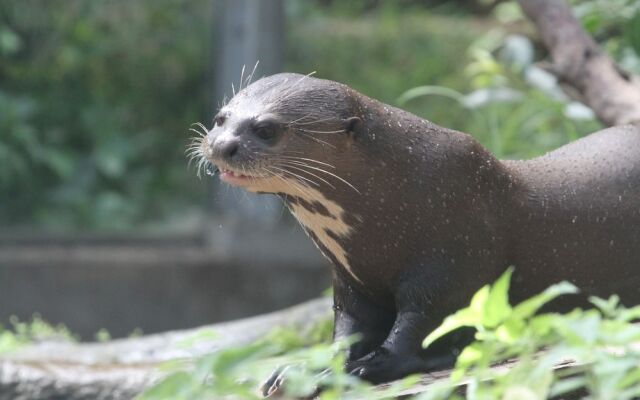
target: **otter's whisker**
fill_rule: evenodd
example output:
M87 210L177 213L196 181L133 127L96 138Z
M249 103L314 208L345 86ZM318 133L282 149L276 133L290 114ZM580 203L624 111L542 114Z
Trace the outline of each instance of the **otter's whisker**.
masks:
M289 97L294 91L297 86L302 82L316 73L318 71L312 71L312 72L302 77L296 82L287 90L283 93L279 93L279 99L275 102L280 103L281 103Z
M330 167L335 169L336 167L328 163L319 161L318 160L302 157L292 156L282 155L278 155L278 157L294 160L305 161L312 162Z
M311 114L308 114L307 116L298 119L288 123L288 125L302 126L307 125L314 124L331 120L335 120L335 118L333 117L329 117L322 119L312 121L308 122L302 122L304 123L295 122L305 118Z
M196 166L196 174L199 179L201 179L201 174L203 163L207 162L205 158L200 158Z
M188 149L185 153L186 156L189 160L189 164L194 159L198 157L202 157L202 154L200 150L196 148L192 149Z
M298 184L295 182L289 180L277 173L272 171L268 168L267 167L263 167L265 170L272 174L272 176L278 179L284 183L287 187L291 188L291 189L293 193L300 192L306 196L310 196L310 194L307 189L303 189L303 185Z
M188 159L187 168L191 168L191 166L194 161L194 160L199 159L199 154L196 153L188 155Z
M285 124L289 126L296 124L297 122L305 119L309 117L311 117L312 113L309 113L301 117L294 120L290 121L286 123Z
M220 104L218 105L218 109L220 109L224 107L228 102L228 97L225 93L222 100L222 104Z
M346 131L347 130L341 129L343 130L325 131L308 130L304 129L297 129L304 132L313 133L325 134L336 133L342 133Z
M304 162L302 161L310 162L326 166L335 169L336 167L331 164L313 159L305 157L293 156L286 154L291 154L298 153L303 154L303 152L284 151L276 156L276 160L283 159L295 161ZM261 156L267 157L271 157L274 155L262 152L257 152L254 154Z
M189 128L189 131L196 133L198 136L203 137L205 136L202 132L197 130L193 128Z
M301 136L311 139L319 143L332 147L332 148L336 148L335 146L327 142L322 140L315 137L310 134L304 132L300 132Z
M283 149L282 154L306 154L306 152L298 150L284 150Z
M203 158L200 163L200 167L198 175L200 178L202 173L206 174L207 168L209 164L209 162L207 159Z
M249 176L251 175L247 174L244 163L242 166L241 164L241 168L243 175L248 176Z
M313 173L302 168L304 166L300 165L295 165L288 163L284 162L280 162L275 164L284 168L291 168L302 172L312 176L325 183L332 188L335 189L335 186L323 178Z
M209 133L209 129L203 124L200 122L196 122L196 125L200 127L205 134L205 135Z
M243 88L244 71L245 71L246 64L243 64L241 71L239 86L239 90L240 92Z
M199 146L203 143L204 139L204 138L200 136L195 136L197 137L192 137L190 141L189 146L193 147L195 146Z
M209 131L203 124L199 122L194 122L196 123L192 123L190 128L188 129L191 131L198 134L200 136L206 136L209 132ZM192 127L194 126L200 129L196 129Z
M299 192L304 196L308 198L313 198L313 194L311 192L311 188L307 185L302 182L295 180L291 180L290 182L293 189L298 191Z
M198 144L193 144L195 145L191 145L185 149L185 153L187 156L191 156L195 154L201 154L200 145Z
M282 172L286 174L288 174L296 178L310 183L316 186L320 186L318 183L310 179L304 177L291 171L272 165L271 167Z
M203 172L206 175L211 175L208 173L209 167L214 168L214 171L217 171L217 167L212 164L209 160L204 157L200 159L198 174L199 178Z
M197 137L195 137L191 138L190 143L185 146L186 147L186 151L200 148L202 144L203 140L203 138L199 136Z
M189 169L191 165L195 158L203 158L203 155L201 149L200 144L196 142L196 140L193 141L195 142L191 144L186 147L185 151L185 155L188 159L188 167Z
M316 186L320 186L316 182L310 179L306 178L286 169L279 167L275 165L271 165L270 167L277 170L283 172L284 176L289 175L298 179L299 180L307 182L312 184Z
M247 78L247 83L246 81L245 87L249 85L252 81L257 68L259 64L259 60L257 60L253 68L251 73Z
M361 192L350 183L341 177L331 172L324 170L324 169L308 165L305 165L306 168L310 168L329 175L332 176L341 181L350 187L357 192L359 193ZM291 161L294 162L296 161Z

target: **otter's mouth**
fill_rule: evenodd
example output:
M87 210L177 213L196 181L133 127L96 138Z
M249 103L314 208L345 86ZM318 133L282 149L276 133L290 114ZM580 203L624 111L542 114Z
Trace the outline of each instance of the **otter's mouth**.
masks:
M232 185L237 186L247 186L254 183L259 180L264 178L259 176L254 175L250 175L231 170L230 169L220 168L220 180Z

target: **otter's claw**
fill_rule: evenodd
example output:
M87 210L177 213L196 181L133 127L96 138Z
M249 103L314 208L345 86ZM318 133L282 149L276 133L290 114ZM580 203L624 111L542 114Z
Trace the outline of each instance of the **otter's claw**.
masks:
M276 398L282 396L282 385L284 381L284 376L286 372L289 367L285 366L283 367L278 367L262 385L260 389L263 396L268 397Z
M286 366L277 368L263 384L260 389L263 397L280 398L284 396L283 384L284 382L286 371L290 367ZM317 386L316 389L309 395L301 397L297 397L298 400L310 400L315 399L320 395L322 388ZM323 378L324 378L332 372L328 369L326 369L317 374L315 378L316 382L321 382Z
M365 356L358 360L346 363L345 369L348 373L375 384L387 382L399 379L410 374L426 370L425 369L426 362L418 357L410 355L402 355L393 353L385 349L381 348Z

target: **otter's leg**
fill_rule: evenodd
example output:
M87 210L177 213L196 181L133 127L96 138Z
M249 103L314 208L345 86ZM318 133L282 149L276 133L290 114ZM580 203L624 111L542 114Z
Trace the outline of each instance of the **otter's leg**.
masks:
M450 311L454 311L464 306L468 300L456 290L450 287L445 279L439 279L436 269L415 271L410 274L411 278L401 282L396 289L397 316L388 336L381 346L360 359L346 363L346 371L374 383L381 383L399 379L413 373L422 373L450 365L456 360L449 346L443 346L436 354L432 351L426 352L422 348L422 340L443 321Z
M429 329L428 318L423 314L409 311L399 313L390 335L380 347L360 359L347 363L346 370L351 373L375 384L396 380L413 373L425 372L429 370L430 364L422 355L421 343Z
M334 299L334 341L347 338L354 335L359 335L359 340L351 345L347 350L346 361L356 360L366 355L381 345L388 336L396 316L396 312L381 307L368 299L335 272L333 281Z
M347 338L355 335L359 335L359 340L349 346L346 350L346 358L347 362L358 359L379 347L388 336L395 319L395 312L383 308L371 302L345 280L338 272L334 272L333 280L334 302L334 324L333 335L334 341ZM260 388L264 396L276 395L284 382L287 366L275 370Z

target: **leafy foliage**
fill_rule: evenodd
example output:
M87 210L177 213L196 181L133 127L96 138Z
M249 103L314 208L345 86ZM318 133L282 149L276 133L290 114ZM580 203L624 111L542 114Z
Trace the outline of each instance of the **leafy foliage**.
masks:
M11 329L5 329L0 324L0 354L13 351L25 345L37 342L55 340L72 341L76 339L71 332L63 325L58 325L54 326L43 320L37 313L30 322L19 321L15 316L10 319Z
M446 319L443 325L425 339L425 346L456 327L471 326L477 329L476 342L467 347L460 355L449 382L436 388L423 399L448 398L453 395L452 383L464 383L467 387L467 398L482 399L508 398L543 399L559 396L572 392L586 393L586 398L601 399L635 399L640 392L640 375L637 366L640 361L640 352L634 342L640 341L640 327L632 323L640 314L640 307L628 309L620 305L616 295L607 300L592 298L595 309L585 310L577 309L565 315L550 313L535 315L541 307L562 294L575 293L577 289L568 283L554 285L542 293L513 307L507 301L508 287L511 271L507 271L494 285L482 288L474 297L469 308L461 310ZM518 359L508 371L491 367L514 359ZM571 359L576 365L565 368L557 368Z
M464 111L468 117L456 128L470 133L501 158L530 158L544 153L596 130L600 127L590 110L578 103L570 101L563 93L556 79L533 64L533 46L528 39L517 35L510 35L499 28L488 32L474 41L467 51L470 60L464 71L469 87L467 94L448 87L428 85L412 88L401 95L398 100L402 106L420 102L436 97L442 102L457 105L460 112Z
M0 3L0 128L2 132L0 151L3 167L0 173L0 217L4 225L28 222L52 227L89 226L117 228L164 212L174 204L188 202L203 194L186 170L183 152L189 124L201 118L204 113L207 91L202 89L206 65L201 54L206 54L208 31L205 17L206 1L180 2L173 1L101 2L81 0L43 2L26 0ZM169 195L173 193L194 193L189 199Z
M128 229L143 222L166 220L186 207L200 207L207 187L187 170L183 151L188 139L188 126L195 121L207 121L215 112L209 100L211 41L215 11L208 1L145 0L134 2L97 2L88 0L50 1L26 0L0 3L0 160L0 220L4 226L35 225L57 230L73 228ZM501 20L511 23L521 17L512 1L498 5L491 19L474 18L467 13L473 8L453 8L446 4L428 10L414 2L332 2L328 8L315 2L287 2L288 37L285 70L306 73L317 70L318 76L345 82L369 96L396 105L448 127L470 133L503 158L533 157L594 130L600 126L591 119L567 118L567 102L531 85L522 67L506 62L502 54L510 35L496 24ZM599 37L607 39L607 49L629 69L639 71L637 30L639 20L636 1L628 0L584 0L575 5L585 25ZM465 102L434 93L398 100L402 93L423 85L446 88L464 96ZM518 98L504 99L493 95L509 88Z
M613 57L619 61L622 67L635 74L640 74L640 3L634 0L573 0L573 8L575 13L581 21L585 29L597 39L604 43L604 47Z
M590 399L632 399L640 395L640 349L635 344L640 338L640 327L631 322L640 318L640 307L626 308L620 305L617 296L607 299L591 298L594 309L585 310L577 309L567 314L538 313L542 307L560 296L576 293L577 288L566 282L552 286L540 294L513 306L507 301L512 268L492 285L485 286L475 294L468 307L446 318L442 325L425 338L426 347L438 338L463 326L476 328L476 341L463 350L449 379L435 383L425 392L408 398L423 400L462 399L548 399L572 393L582 393ZM414 375L383 388L375 388L350 376L343 371L341 349L346 343L332 345L325 341L298 348L305 340L295 331L281 330L260 341L246 346L227 350L196 360L194 364L178 370L140 397L145 400L231 398L258 399L258 384L278 365L288 364L285 389L287 398L309 395L319 386L324 388L320 399L394 398L419 381Z
M49 1L26 0L0 3L0 161L0 220L4 226L35 225L57 230L73 228L126 229L144 222L171 218L171 213L201 204L206 188L187 168L183 151L188 141L188 126L195 121L207 121L215 112L209 101L212 19L217 10L210 10L210 1L145 0L134 2L98 2L87 0ZM487 31L487 27L467 16L444 15L417 8L404 9L391 2L381 2L380 6L354 20L310 3L288 2L289 36L285 69L305 73L318 69L318 76L345 82L368 95L395 105L398 94L428 81L463 92L470 89L469 80L464 78L465 52L472 40ZM467 114L441 99L423 99L406 104L410 110L447 126L471 132L485 142L487 137L476 120L460 117Z
M189 400L223 398L246 399L261 399L258 389L261 383L277 367L287 364L285 394L287 398L310 396L319 386L326 388L320 397L327 400L372 398L395 398L399 393L417 382L415 377L407 378L384 390L376 390L370 385L343 372L343 350L347 342L331 344L326 333L320 342L314 341L320 338L316 333L325 331L332 324L323 322L310 333L303 333L290 329L286 330L278 329L266 338L245 346L228 349L199 359L189 365L169 365L174 371L158 384L141 395L140 400L181 399ZM309 338L316 338L311 343Z

